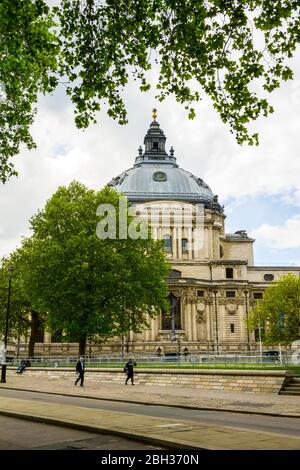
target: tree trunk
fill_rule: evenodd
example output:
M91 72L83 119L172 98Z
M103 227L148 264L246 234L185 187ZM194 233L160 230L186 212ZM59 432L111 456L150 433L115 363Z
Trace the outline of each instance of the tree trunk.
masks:
M29 341L28 348L28 357L34 357L34 350L38 332L38 330L42 322L41 321L37 312L33 311L31 313L31 319L30 328L31 328Z
M85 356L83 355L85 355L86 347L86 336L85 338L81 338L79 341L79 355Z

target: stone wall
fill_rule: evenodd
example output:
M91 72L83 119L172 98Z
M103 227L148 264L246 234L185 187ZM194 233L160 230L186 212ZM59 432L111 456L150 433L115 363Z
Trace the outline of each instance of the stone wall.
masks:
M293 375L290 371L254 371L246 370L242 371L238 370L200 370L196 371L188 370L164 369L157 370L153 369L141 369L135 370L135 383L145 385L170 386L175 386L190 387L202 389L257 393L274 393L278 394L286 380L290 379ZM88 369L87 367L85 377L86 385L90 382L123 384L125 375L120 369L106 368ZM61 368L32 368L26 370L26 375L30 375L44 377L48 380L54 380L64 378L67 380L74 380L75 374L73 369ZM15 371L10 370L9 373L15 373Z

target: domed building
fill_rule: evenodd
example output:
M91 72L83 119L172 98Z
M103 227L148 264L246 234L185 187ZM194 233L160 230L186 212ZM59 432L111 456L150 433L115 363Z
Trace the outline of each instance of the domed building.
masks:
M144 140L144 150L140 146L133 167L123 172L107 184L126 195L131 206L139 217L146 217L152 228L153 238L164 239L166 253L173 267L168 279L170 306L170 315L151 319L151 329L139 334L130 333L125 341L126 352L179 352L211 352L219 353L258 350L259 332L249 332L246 322L250 308L256 300L262 298L264 290L272 281L289 272L300 275L300 269L291 267L255 267L253 260L253 241L244 229L231 234L226 233L224 209L218 202L218 197L202 179L179 167L173 147L167 152L165 135L156 119L156 112ZM118 350L111 342L101 349Z
M87 354L119 353L151 353L155 354L174 353L233 353L259 350L259 331L252 333L247 328L247 319L250 307L263 297L264 290L271 282L288 273L300 275L300 267L254 267L253 256L253 239L248 236L246 230L240 230L232 234L226 233L224 209L218 202L218 197L202 179L183 169L178 165L173 148L166 152L166 137L159 124L154 113L153 120L144 139L144 149L140 146L133 167L122 172L107 184L126 196L133 211L139 218L146 218L151 227L153 238L164 240L166 253L172 266L167 282L169 291L170 315L162 315L152 320L150 329L138 334L131 332L124 338L113 338L104 344L88 345ZM64 354L68 355L77 354L79 345L61 343L48 333L41 332L40 343L36 343L36 355Z

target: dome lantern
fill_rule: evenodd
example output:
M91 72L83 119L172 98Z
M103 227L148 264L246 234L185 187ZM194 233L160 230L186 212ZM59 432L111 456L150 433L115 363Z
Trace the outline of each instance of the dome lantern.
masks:
M144 139L145 148L144 150L140 147L133 167L127 170L117 177L112 179L108 185L113 187L117 190L126 195L130 203L136 203L148 201L166 200L179 201L193 203L202 203L213 211L223 213L223 209L209 187L202 179L179 167L176 161L173 147L171 147L169 155L165 149L166 137L156 120L157 116L157 111L153 110L153 120Z

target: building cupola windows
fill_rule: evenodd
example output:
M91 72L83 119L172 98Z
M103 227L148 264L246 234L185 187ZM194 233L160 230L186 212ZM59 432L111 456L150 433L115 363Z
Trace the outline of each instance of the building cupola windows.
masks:
M164 235L164 237L165 249L166 253L171 253L172 251L172 237L168 234Z

